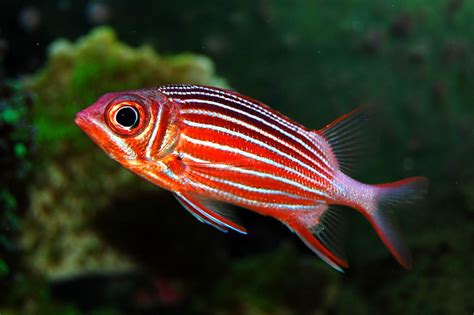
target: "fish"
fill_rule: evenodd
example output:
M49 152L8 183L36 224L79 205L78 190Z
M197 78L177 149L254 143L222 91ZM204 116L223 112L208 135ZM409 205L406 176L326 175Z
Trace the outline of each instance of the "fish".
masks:
M243 234L248 234L235 209L242 208L279 220L298 236L312 251L333 268L342 272L349 266L344 250L341 223L341 206L353 208L362 214L369 222L392 255L407 270L413 265L411 255L390 215L394 208L409 205L423 197L427 190L428 180L421 176L380 184L366 184L351 178L347 169L356 150L360 126L365 124L371 111L362 106L317 130L307 128L261 102L228 89L188 84L174 84L145 89L107 93L76 115L75 122L107 155L127 169L152 183L173 193L179 203L197 219L224 232L231 230Z

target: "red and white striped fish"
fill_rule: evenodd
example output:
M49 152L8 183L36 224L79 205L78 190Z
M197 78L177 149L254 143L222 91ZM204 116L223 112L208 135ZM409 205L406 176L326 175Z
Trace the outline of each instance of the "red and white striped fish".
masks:
M199 220L226 232L230 229L245 234L246 230L236 218L228 204L236 205L280 220L301 238L308 247L330 265L340 271L349 266L338 243L338 215L333 205L345 205L356 209L368 219L382 240L399 263L408 269L411 265L411 257L386 213L385 209L417 199L426 188L427 179L416 177L386 184L370 185L356 181L341 171L353 137L353 127L366 118L363 110L356 110L338 119L320 130L311 130L306 128L260 102L232 91L196 85L169 85L156 88L105 94L92 105L77 114L76 123L111 157L128 169L157 185L171 191L185 208Z

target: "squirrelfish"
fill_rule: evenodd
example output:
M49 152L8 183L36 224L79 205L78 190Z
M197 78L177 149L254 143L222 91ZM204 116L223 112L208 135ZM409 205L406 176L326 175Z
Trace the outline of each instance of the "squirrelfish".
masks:
M89 107L78 113L75 122L113 159L129 170L157 185L172 192L185 209L199 220L225 232L232 230L245 234L246 230L237 219L232 204L279 220L300 237L309 248L333 268L341 271L349 266L338 241L339 216L336 205L348 206L357 210L367 218L381 239L399 263L406 268L411 267L411 257L385 210L416 199L426 190L427 180L420 176L389 183L372 185L362 183L349 177L343 168L351 152L351 142L357 135L352 128L364 120L364 110L359 108L318 130L308 129L258 101L229 90L195 85L168 85L155 88L105 94Z

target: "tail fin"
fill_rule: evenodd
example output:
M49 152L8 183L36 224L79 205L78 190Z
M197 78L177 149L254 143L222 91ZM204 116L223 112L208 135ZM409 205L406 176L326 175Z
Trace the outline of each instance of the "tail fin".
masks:
M390 183L375 185L377 193L372 209L361 209L372 225L381 239L399 263L404 267L408 269L412 267L412 261L410 253L404 244L396 226L391 219L391 210L402 206L411 204L423 197L427 190L428 180L423 177L414 177Z

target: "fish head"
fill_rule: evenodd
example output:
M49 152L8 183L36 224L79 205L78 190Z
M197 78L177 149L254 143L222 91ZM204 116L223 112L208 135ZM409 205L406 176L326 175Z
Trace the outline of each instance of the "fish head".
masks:
M166 121L157 121L157 114L165 108L168 101L167 97L155 89L115 92L105 94L90 106L77 113L75 123L100 147L112 158L128 168L149 162L150 156L147 152L149 142L154 130L161 126L154 126L157 124L166 124Z

